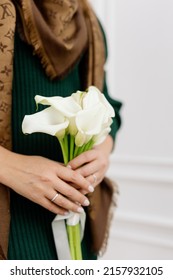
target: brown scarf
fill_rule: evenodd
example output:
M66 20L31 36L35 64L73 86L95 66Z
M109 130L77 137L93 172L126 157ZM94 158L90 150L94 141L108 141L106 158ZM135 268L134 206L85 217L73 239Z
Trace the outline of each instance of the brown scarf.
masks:
M14 35L16 24L16 10L17 12L17 22L20 34L27 43L33 47L34 54L38 55L47 75L52 79L61 78L68 73L73 66L80 58L85 50L86 56L85 65L86 87L93 84L102 90L104 73L103 68L105 60L105 53L102 33L96 17L93 11L86 0L34 0L1 0L0 7L0 145L11 150L11 98L12 88L13 66ZM7 255L10 214L9 192L7 187L0 185L0 259L4 259Z

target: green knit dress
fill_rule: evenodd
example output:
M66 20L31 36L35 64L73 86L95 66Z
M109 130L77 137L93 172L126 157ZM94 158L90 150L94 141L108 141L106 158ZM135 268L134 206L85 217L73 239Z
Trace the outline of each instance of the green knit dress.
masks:
M14 65L13 92L12 107L12 119L13 129L12 133L13 139L13 151L19 153L27 155L40 155L56 161L62 161L62 156L60 147L56 138L46 134L38 133L25 136L22 132L21 127L22 121L25 115L35 113L36 107L34 97L37 94L45 96L67 96L79 89L82 91L80 79L80 62L73 68L65 79L58 81L52 81L46 76L38 58L34 56L31 47L22 41L16 33L15 40ZM51 223L55 215L42 207L11 191L11 218L9 242L8 255L8 259L17 260L49 260L58 259L54 244ZM117 115L112 126L111 134L115 139L115 135L120 125L120 120L119 111L121 103L112 99L108 95L105 84L104 92L106 96L115 109ZM96 259L95 255L89 251L89 237L86 229L82 245L83 259Z

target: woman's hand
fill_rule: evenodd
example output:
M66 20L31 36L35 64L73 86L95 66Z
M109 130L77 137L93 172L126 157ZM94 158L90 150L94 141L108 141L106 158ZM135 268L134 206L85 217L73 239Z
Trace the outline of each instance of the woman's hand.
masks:
M108 135L106 139L102 144L95 146L92 150L85 152L69 162L69 167L71 167L71 169L76 171L84 177L94 186L95 186L100 183L103 179L108 168L109 164L109 157L113 147L113 142L112 137ZM83 193L85 193L85 190L79 190Z
M20 155L9 151L1 147L0 148L0 182L9 187L19 194L44 207L55 214L66 214L70 210L74 212L83 212L83 208L80 206L85 206L89 205L88 199L77 189L83 190L84 193L92 192L94 190L90 183L80 174L68 168L61 164L39 156L30 156ZM58 195L54 201L51 201L58 192Z

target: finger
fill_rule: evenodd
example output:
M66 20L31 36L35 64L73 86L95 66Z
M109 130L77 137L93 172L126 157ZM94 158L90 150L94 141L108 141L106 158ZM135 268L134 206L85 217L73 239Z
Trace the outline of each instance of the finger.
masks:
M79 213L83 213L84 210L83 209L80 205L71 201L65 197L61 194L57 192L54 192L54 195L52 196L49 194L47 198L50 203L49 202L49 210L52 211L53 212L57 210L60 211L61 214L65 215L71 211ZM89 205L89 201L87 198L83 206L87 206ZM57 206L56 208L50 205L51 202L52 204ZM51 207L51 210L50 209Z
M87 177L86 179L91 182L94 187L95 187L103 180L104 176L102 173L101 176L99 172L97 172Z
M83 213L84 211L84 209L78 204L74 203L65 197L61 194L59 194L53 202L55 204L63 208L65 208L70 211L72 211L78 213ZM89 201L90 200L86 199L86 205L84 206L88 206L89 205Z
M87 151L78 156L74 159L68 163L68 167L69 166L74 170L78 168L84 164L86 164L88 162L92 161L97 158L97 151L95 150L89 150L91 151Z
M78 188L82 188L87 191L92 192L93 192L94 189L92 185L90 185L88 181L80 174L77 172L66 167L64 169L64 166L62 172L58 172L57 176L61 178L60 182L59 182L62 186L62 182L66 181L67 182L75 184ZM65 187L65 191L69 185L67 184L63 187Z
M63 208L51 202L49 199L45 198L45 199L41 206L42 206L51 212L55 213L53 214L67 215L69 213L67 209L65 208Z
M45 208L50 211L56 214L66 215L68 212L69 211L65 208L60 207L60 206L55 205L51 202L51 198L52 199L54 195L55 197L55 192L51 192L54 194L50 197L50 195L47 196L46 193L44 196L43 193L39 194L40 193L33 193L33 194L29 199L34 202Z
M76 211L76 202L84 206L88 206L89 204L89 202L85 195L84 195L79 191L65 182L61 180L58 180L58 185L57 183L55 187L54 185L54 189L57 190L55 191L61 194L65 197L66 197L66 203L67 201L67 200L71 202L70 204L72 207L72 202L73 204L73 208L75 204L75 213ZM66 207L67 209L71 210L72 210L71 208L69 209L69 203ZM85 181L87 181L87 184L90 185L90 184L85 178ZM56 201L57 201L59 197L57 197ZM92 188L94 191L93 185Z
M85 176L85 178L94 173L94 174L100 170L100 166L101 168L99 161L97 160L95 160L91 162L86 164L87 165L84 165L78 169L77 168L77 172L79 172L84 178Z

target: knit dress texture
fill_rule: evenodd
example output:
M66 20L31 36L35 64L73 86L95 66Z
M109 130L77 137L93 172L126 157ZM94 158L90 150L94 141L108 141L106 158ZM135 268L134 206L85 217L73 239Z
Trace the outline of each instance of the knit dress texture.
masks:
M81 88L80 65L80 61L63 80L51 81L46 75L38 58L34 56L31 47L21 40L16 32L15 39L14 64L12 111L12 133L13 151L17 153L28 155L39 155L57 161L62 161L62 156L60 147L58 141L55 137L42 133L36 133L28 135L23 135L21 126L24 116L32 114L36 112L36 105L33 97L38 94L45 96L60 96L65 97L78 90L84 90ZM12 191L11 192L11 217L9 243L8 254L8 259L15 260L48 260L59 259L56 252L52 232L51 223L56 215L36 204ZM120 120L119 111L121 103L112 99L108 94L105 83L104 89L104 93L108 100L114 108L116 113L116 117L112 125L111 135L114 139L120 124ZM89 237L86 226L84 237L82 244L83 259L96 259L96 257L89 249ZM40 106L39 109L46 108Z

